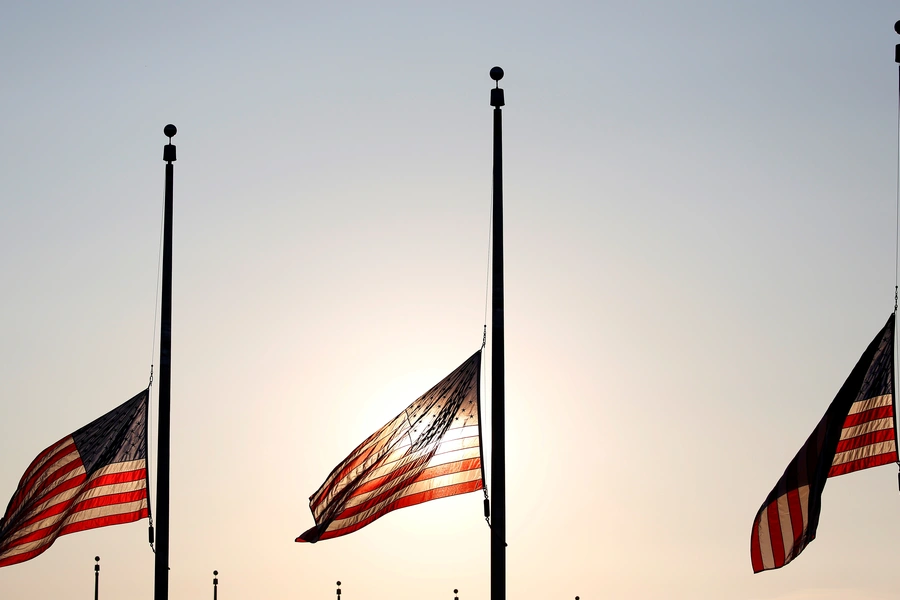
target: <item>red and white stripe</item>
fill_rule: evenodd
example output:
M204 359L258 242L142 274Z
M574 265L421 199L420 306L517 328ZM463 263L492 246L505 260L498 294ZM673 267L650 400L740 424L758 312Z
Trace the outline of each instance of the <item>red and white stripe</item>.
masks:
M810 486L805 485L778 497L777 501L768 505L765 511L758 515L754 527L755 534L751 541L751 556L755 572L776 568L788 563L802 551L811 539L807 540L802 538L802 534L807 531Z
M826 414L820 421L801 449L788 466L764 505L755 517L751 537L751 562L755 572L781 567L797 556L815 536L815 531L810 529L810 485L814 478L825 438L828 418Z
M423 452L402 453L409 450L409 444L391 453L392 457L377 468L346 497L343 510L336 516L320 539L328 539L356 531L390 511L436 499L479 490L482 486L481 460L477 424L449 431L448 435L456 434L464 437L440 445L436 453L427 462Z
M852 406L843 424L840 439L828 476L832 477L897 461L897 450L895 437L893 401L891 395L887 394L855 402Z
M38 455L26 471L0 525L0 567L23 562L43 553L59 536L94 528L135 521L148 516L149 512L148 503L146 463L144 459L109 464L87 475L72 436L67 436Z

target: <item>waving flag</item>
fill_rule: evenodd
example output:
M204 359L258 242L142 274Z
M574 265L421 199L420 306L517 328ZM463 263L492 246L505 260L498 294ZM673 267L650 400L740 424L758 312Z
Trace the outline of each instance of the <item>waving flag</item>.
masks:
M344 535L357 530L393 510L432 500L483 489L480 443L479 412L479 388L481 355L479 351L360 445L334 469L316 493L310 497L310 506L316 525L297 538L297 542L314 542Z
M147 484L147 407L149 391L144 390L130 400L47 448L36 457L23 475L0 523L0 567L23 562L43 553L59 536L89 529L139 520L149 516Z
M751 535L751 562L755 573L784 566L799 554L815 538L821 506L821 495L828 478L897 461L893 374L895 317L893 313L885 325L868 347L809 438L791 462L755 517Z

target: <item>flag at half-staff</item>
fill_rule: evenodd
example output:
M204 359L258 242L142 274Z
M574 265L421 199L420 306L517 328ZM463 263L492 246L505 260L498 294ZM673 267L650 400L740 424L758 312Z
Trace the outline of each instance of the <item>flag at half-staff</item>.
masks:
M821 497L828 478L897 461L896 431L893 372L895 315L892 314L883 328L868 346L821 420L763 503L754 520L751 535L751 562L755 573L784 566L797 556L815 538L821 507Z
M481 351L478 351L454 371L363 442L346 458L334 468L324 483L310 498L310 506L316 525L298 537L297 542L315 542L354 532L391 511L436 499L476 491L483 488L479 417L479 390Z
M15 564L31 559L47 550L59 536L95 528L135 521L149 516L147 473L147 418L149 390L144 390L123 404L47 448L36 457L25 471L0 523L0 567Z

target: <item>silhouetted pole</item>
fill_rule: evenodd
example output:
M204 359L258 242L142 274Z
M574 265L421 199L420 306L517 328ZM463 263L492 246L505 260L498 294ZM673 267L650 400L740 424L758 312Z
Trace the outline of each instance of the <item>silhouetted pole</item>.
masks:
M170 124L163 129L170 142L165 146L163 159L166 163L163 251L160 335L160 375L158 433L158 462L157 473L155 573L154 600L168 600L169 524L170 435L171 334L172 296L172 228L173 206L173 163L176 159L176 147L170 143L177 130L174 125Z
M95 581L94 600L98 600L99 596L99 576L100 568L99 563L100 557L96 555L95 559L96 563L94 567L95 577Z
M217 592L218 578L217 580L218 571L214 569L213 574L214 575L213 582L213 589L214 593L213 596L213 600L217 600Z
M453 591L454 595L454 600L459 600L458 595L457 597L458 591L458 589L454 589Z
M895 62L900 65L900 43L895 46ZM900 106L900 67L898 65L898 106ZM895 284L895 305L894 310L897 311L898 295L898 286ZM895 32L900 35L900 21L895 22ZM895 410L894 419L895 429L897 429L897 415ZM900 488L900 472L898 472L898 488ZM900 137L898 137L898 152L900 152ZM900 119L900 108L898 108L898 119ZM900 235L899 231L896 235ZM899 215L897 219L900 219ZM900 244L899 240L897 244ZM899 462L897 466L900 466Z
M337 600L341 600L341 588L340 590L341 582L337 580L336 585L338 586L336 590L336 598Z
M505 534L506 530L505 483L505 430L504 335L503 237L502 135L502 113L501 108L504 104L504 94L498 83L504 74L500 67L493 67L489 74L496 83L496 88L491 90L491 104L494 108L493 131L493 252L492 331L493 338L492 351L492 450L491 465L492 469L491 484L491 600L506 600L506 587Z

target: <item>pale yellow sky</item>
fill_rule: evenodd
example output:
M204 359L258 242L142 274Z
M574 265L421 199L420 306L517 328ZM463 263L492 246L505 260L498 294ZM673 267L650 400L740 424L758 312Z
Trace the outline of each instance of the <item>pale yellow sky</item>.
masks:
M340 578L346 600L452 599L487 600L489 536L478 492L395 512L352 535L310 546L292 541L313 524L306 500L347 452L479 348L484 320L491 162L490 67L504 67L509 598L798 600L802 598L882 599L894 593L899 528L896 468L888 466L829 481L817 538L796 561L776 572L751 575L749 537L753 516L893 307L897 163L896 5L886 2L701 2L381 4L311 4L159 3L145 7L93 3L9 6L0 25L1 111L7 116L0 165L4 190L0 226L0 332L0 502L6 501L37 452L145 388L151 358L166 122L176 124L171 599L211 595L212 570L219 569L219 598L331 598ZM144 522L62 537L38 559L0 570L0 598L40 600L93 593L93 556L101 555L101 598L151 599L153 562Z

